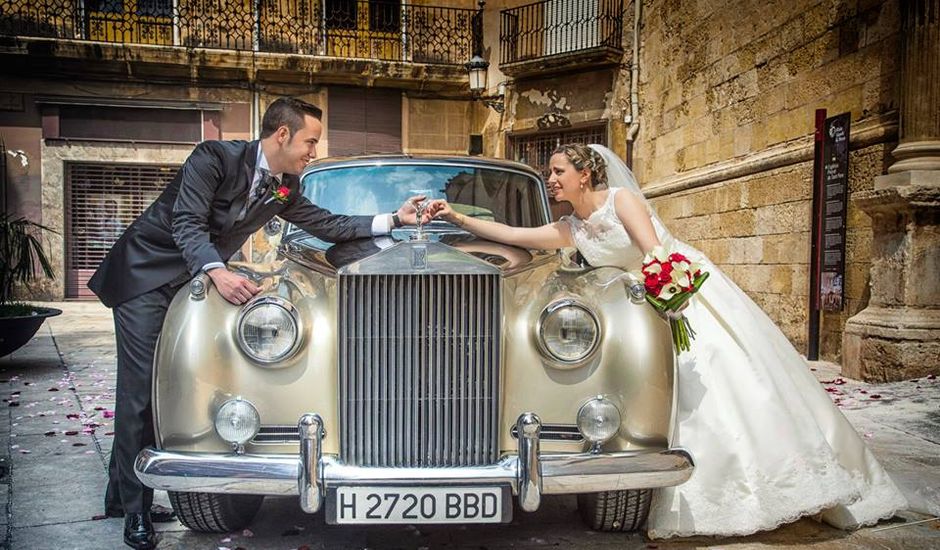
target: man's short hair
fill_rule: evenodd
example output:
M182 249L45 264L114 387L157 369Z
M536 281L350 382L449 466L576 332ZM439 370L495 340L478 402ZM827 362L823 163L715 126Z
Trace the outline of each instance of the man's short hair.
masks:
M303 100L291 97L281 97L272 102L263 115L261 138L267 138L282 126L287 126L291 136L297 131L305 126L304 116L308 115L320 120L322 119L322 110L318 107Z

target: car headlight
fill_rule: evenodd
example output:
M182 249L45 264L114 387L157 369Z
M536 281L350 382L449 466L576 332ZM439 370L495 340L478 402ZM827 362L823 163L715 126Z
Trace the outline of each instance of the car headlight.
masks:
M287 358L295 351L299 344L301 331L299 315L293 305L278 297L266 296L249 303L240 314L237 325L237 341L243 352L256 361L263 363L273 363Z
M597 346L599 339L599 324L595 314L585 306L573 300L566 299L553 302L543 310L538 325L538 342L543 352L550 360L562 366L576 366L590 356Z
M619 431L621 423L621 413L614 403L608 399L598 396L585 403L579 410L577 417L578 429L587 440L594 444L600 444L612 438Z
M247 400L238 397L227 401L219 408L215 418L215 428L220 437L231 444L238 446L250 441L258 432L260 428L260 416L256 408Z

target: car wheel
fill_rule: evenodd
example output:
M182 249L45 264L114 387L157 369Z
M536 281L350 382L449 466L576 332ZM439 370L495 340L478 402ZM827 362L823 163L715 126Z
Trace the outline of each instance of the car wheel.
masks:
M651 488L641 490L622 490L583 494L578 494L578 506L583 522L594 530L607 531L633 531L640 528L645 522L649 513L652 492Z
M173 492L168 492L169 500L181 523L190 529L195 531L211 533L225 533L242 529L251 523L257 513L264 498L264 495L237 495L206 493Z

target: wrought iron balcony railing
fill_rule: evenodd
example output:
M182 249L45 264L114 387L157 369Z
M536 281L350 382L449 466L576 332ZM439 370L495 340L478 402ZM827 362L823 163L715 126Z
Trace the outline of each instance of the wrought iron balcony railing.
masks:
M405 4L392 0L0 0L0 35L58 38L118 43L270 52L450 65L463 65L482 42L482 18L480 10Z
M505 65L600 49L622 51L622 23L623 0L543 0L538 2L500 11L500 64Z

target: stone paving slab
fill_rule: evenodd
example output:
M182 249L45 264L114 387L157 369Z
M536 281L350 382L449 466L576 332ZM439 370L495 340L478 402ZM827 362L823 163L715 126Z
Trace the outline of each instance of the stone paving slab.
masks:
M53 304L66 312L48 321L29 345L0 362L0 442L0 501L7 511L0 526L0 548L45 549L122 549L120 519L91 519L101 514L113 420L104 416L114 408L115 351L110 311L94 301ZM513 523L493 526L398 526L360 527L324 525L323 514L305 515L294 498L267 499L250 531L228 534L193 533L177 522L157 525L162 549L229 549L464 548L477 550L548 548L647 549L732 548L736 549L793 548L833 549L864 548L916 549L940 548L940 521L916 522L931 517L912 511L874 527L848 533L805 519L770 532L736 539L698 538L651 542L640 534L615 534L590 531L579 522L575 497L547 497L542 508L532 515L515 510ZM814 372L874 452L922 512L935 509L940 493L940 388L936 381L903 382L874 386L840 378L838 366L814 362ZM157 491L155 501L168 505L165 493Z

